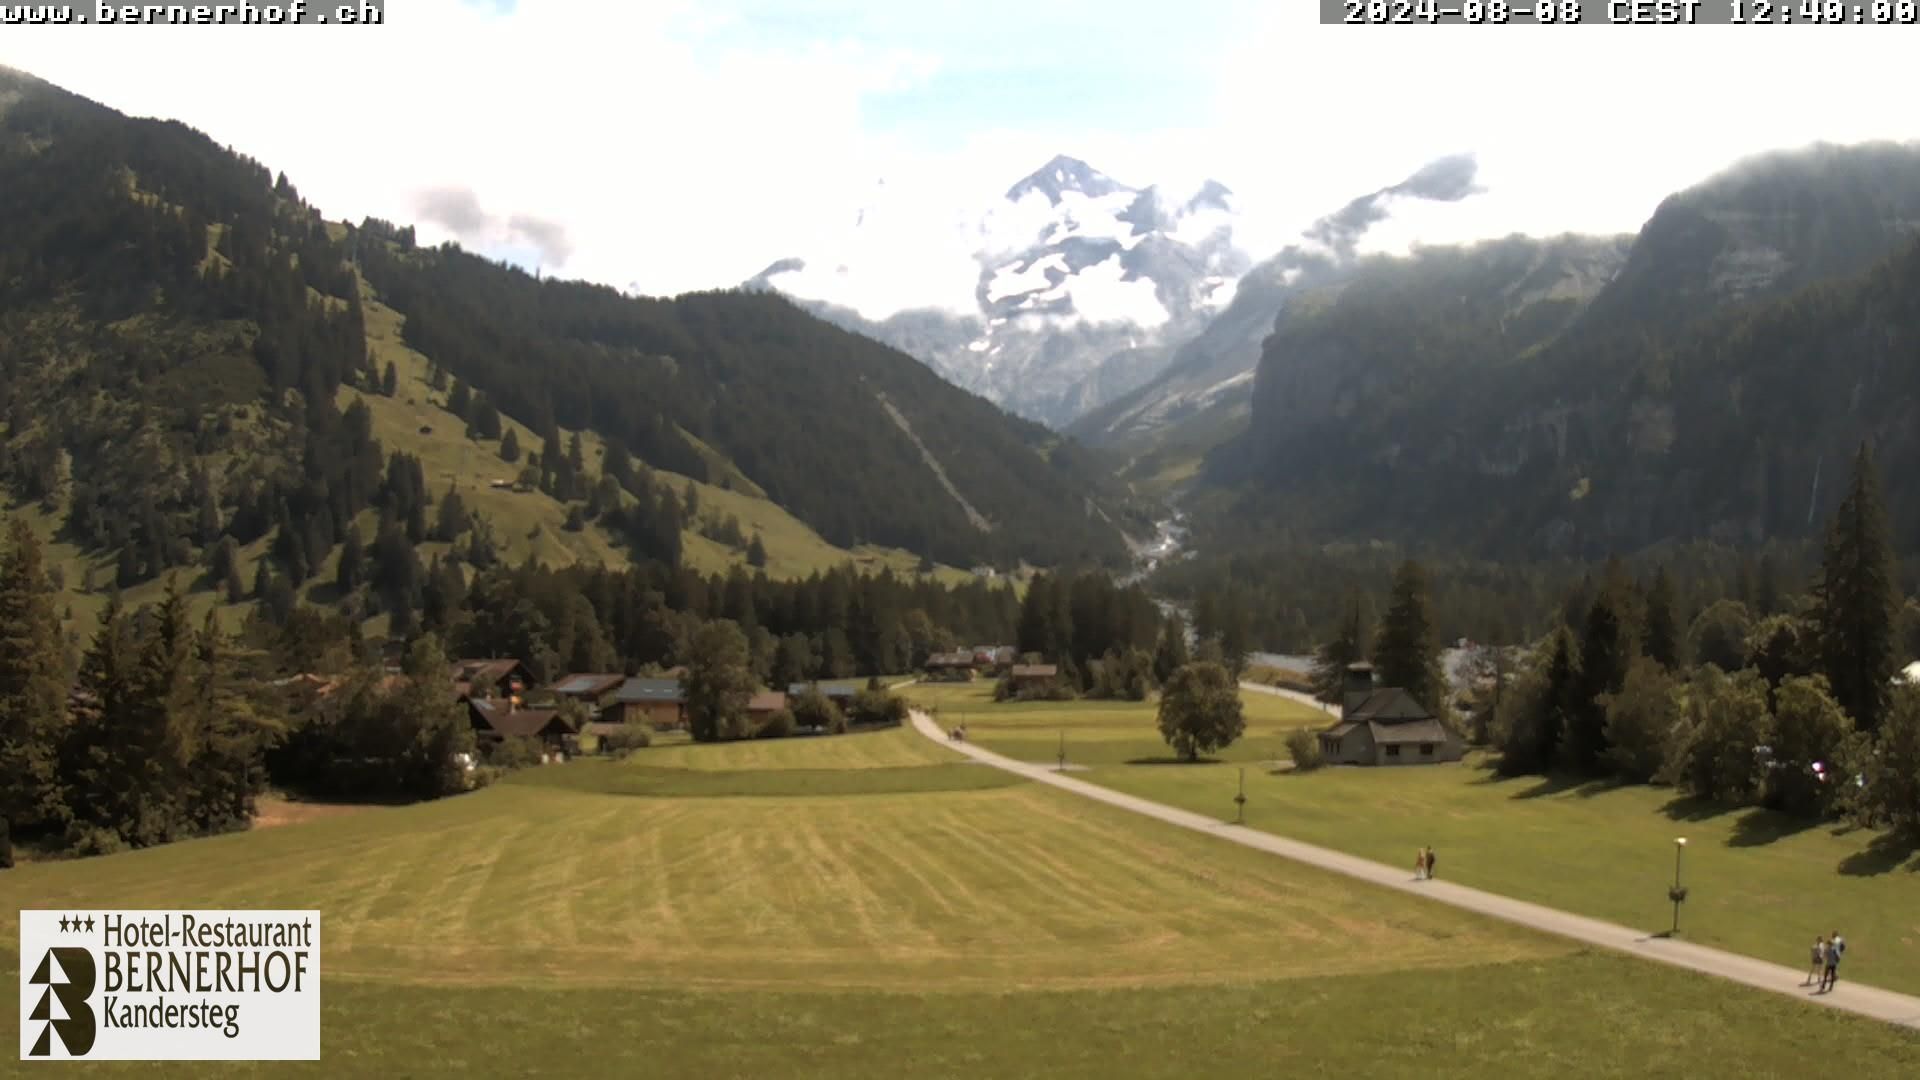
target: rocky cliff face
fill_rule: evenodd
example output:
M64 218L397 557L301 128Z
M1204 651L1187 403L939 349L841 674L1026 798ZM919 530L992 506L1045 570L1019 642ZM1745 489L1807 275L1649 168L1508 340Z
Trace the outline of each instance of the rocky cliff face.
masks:
M1909 415L1920 390L1912 357L1920 352L1919 148L1872 146L1763 157L1667 200L1634 240L1513 240L1369 263L1344 280L1291 294L1261 357L1248 434L1214 458L1207 479L1300 526L1333 534L1435 543L1498 556L1599 555L1687 536L1741 543L1811 535L1837 495L1834 472L1863 438L1877 443L1887 470L1920 467ZM1920 528L1920 500L1895 502L1894 519Z

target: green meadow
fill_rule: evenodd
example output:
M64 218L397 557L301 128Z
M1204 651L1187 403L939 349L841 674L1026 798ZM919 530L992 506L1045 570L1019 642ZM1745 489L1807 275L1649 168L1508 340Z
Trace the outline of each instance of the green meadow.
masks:
M0 874L0 955L17 971L15 910L24 907L315 907L323 911L323 1060L315 1065L130 1065L97 1071L133 1075L846 1077L957 1076L1190 1077L1216 1071L1385 1076L1782 1076L1801 1073L1807 1047L1818 1047L1820 1069L1890 1076L1920 1056L1914 1033L1579 946L1270 857L972 765L910 729L785 741L644 749L623 761L584 761L526 770L491 788L436 803L327 813L293 824L88 860L36 862Z
M1080 778L1183 808L1230 818L1244 765L1247 825L1410 869L1418 847L1435 848L1439 876L1495 892L1651 931L1669 930L1674 915L1666 894L1675 870L1675 838L1688 838L1680 870L1690 895L1680 916L1683 937L1791 966L1804 964L1814 937L1839 929L1848 939L1847 977L1903 992L1920 993L1920 856L1878 833L1796 819L1757 808L1733 809L1677 797L1672 789L1539 778L1501 779L1477 755L1460 764L1383 769L1341 767L1295 775L1274 765L1287 759L1275 725L1325 725L1326 717L1271 695L1247 693L1248 739L1219 755L1220 764L1133 765L1157 739L1152 704L1093 702L1020 706L1005 714L975 687L970 698L944 687L913 690L947 715L967 711L972 741L1025 761L1053 762L1057 744L1032 737L1039 730L1064 730L1071 760L1093 764Z

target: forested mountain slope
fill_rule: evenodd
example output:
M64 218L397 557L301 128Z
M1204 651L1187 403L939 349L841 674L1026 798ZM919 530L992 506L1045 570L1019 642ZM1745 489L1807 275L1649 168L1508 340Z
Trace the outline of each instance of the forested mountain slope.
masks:
M98 599L114 584L138 592L172 571L232 602L325 602L359 592L379 611L416 608L433 559L456 557L475 567L500 559L619 563L628 557L746 562L755 535L765 531L768 571L800 575L868 543L905 547L958 565L1124 558L1117 508L1100 504L1102 474L1082 452L947 385L909 358L819 323L775 298L728 293L649 302L582 285L541 282L453 249L417 250L410 230L370 221L362 229L326 222L287 179L177 123L129 118L16 72L0 70L0 403L6 424L0 481L54 548L72 598ZM974 527L879 400L883 394L991 528ZM910 569L915 558L862 547L868 559Z
M1378 262L1316 306L1294 304L1267 343L1256 383L1251 432L1210 463L1215 522L1253 543L1256 523L1282 516L1298 538L1384 539L1450 553L1492 558L1591 557L1687 538L1746 545L1808 537L1838 498L1831 472L1862 439L1872 440L1890 476L1920 467L1910 421L1920 383L1920 253L1920 149L1869 145L1767 156L1667 200L1644 228L1612 281L1563 279L1568 296L1517 310L1511 301L1536 287L1501 267L1520 267L1505 243ZM1906 550L1920 543L1920 501L1894 484L1891 508Z

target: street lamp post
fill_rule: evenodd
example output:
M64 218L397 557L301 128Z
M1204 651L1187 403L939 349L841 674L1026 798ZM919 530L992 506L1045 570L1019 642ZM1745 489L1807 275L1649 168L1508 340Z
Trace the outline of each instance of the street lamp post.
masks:
M1681 906L1687 896L1687 889L1681 884L1682 857L1687 841L1684 836L1675 839L1675 870L1674 883L1669 892L1669 897L1673 904L1673 922L1669 936L1677 936L1679 929L1679 920Z
M1236 824L1244 824L1244 806L1247 800L1244 791L1245 768L1239 767L1239 790L1235 798L1236 806Z
M1064 771L1066 763L1066 754L1064 736L1064 728L1059 733L1058 765L1057 771Z

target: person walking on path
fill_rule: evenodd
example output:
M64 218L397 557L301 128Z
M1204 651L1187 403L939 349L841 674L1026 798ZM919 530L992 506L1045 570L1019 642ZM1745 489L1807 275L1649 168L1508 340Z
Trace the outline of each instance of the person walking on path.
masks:
M1425 867L1427 879L1431 880L1434 874L1435 854L1431 847L1425 848Z
M1821 988L1821 992L1831 992L1837 980L1837 971L1845 949L1845 940L1836 930L1831 938L1827 949L1823 980Z
M1802 986L1813 984L1816 979L1824 981L1824 974L1827 943L1825 937L1817 936L1811 950L1811 959L1809 972L1803 981Z
M1416 850L1415 869L1415 880L1423 880L1427 873L1427 852L1424 847Z

